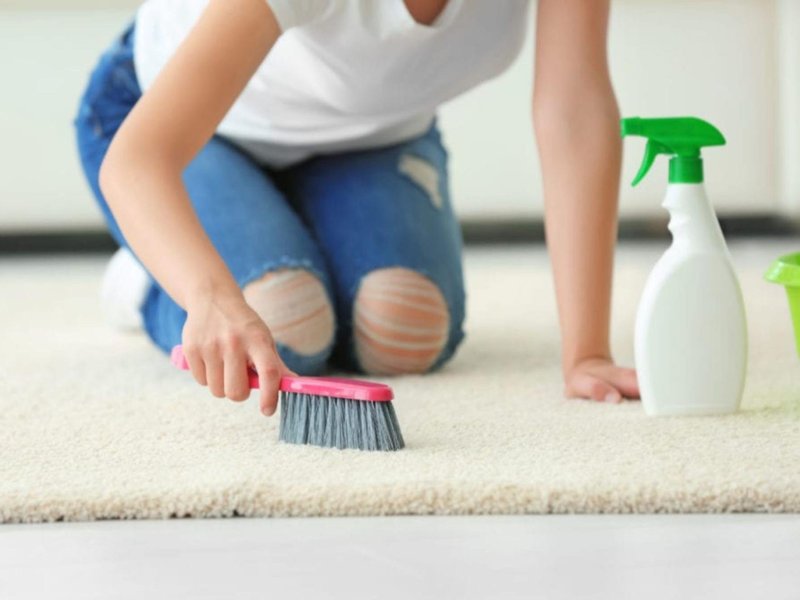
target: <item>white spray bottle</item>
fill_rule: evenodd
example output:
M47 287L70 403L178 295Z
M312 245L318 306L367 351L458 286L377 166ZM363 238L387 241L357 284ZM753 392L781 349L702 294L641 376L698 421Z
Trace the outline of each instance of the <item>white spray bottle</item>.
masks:
M725 145L725 139L715 127L699 118L648 119L622 119L622 136L641 136L648 139L644 161L632 185L637 184L646 174L659 154L670 155L669 184L663 205L670 213L669 229L674 241L649 275L638 309L635 331L635 359L643 406L647 415L698 415L731 413L738 410L744 385L747 359L747 326L742 294L721 229L704 189L701 147Z

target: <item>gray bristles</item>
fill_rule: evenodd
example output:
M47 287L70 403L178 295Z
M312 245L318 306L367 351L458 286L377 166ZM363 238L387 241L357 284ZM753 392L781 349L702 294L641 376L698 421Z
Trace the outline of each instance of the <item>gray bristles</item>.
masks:
M362 401L315 395L281 392L280 397L281 414L279 440L290 443L307 444L328 447L391 451L403 449L404 442L391 401Z

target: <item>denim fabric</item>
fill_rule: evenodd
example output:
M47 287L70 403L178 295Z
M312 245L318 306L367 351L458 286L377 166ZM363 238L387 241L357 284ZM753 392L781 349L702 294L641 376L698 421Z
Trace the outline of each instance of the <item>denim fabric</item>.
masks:
M390 267L406 267L429 277L440 289L451 313L451 327L447 344L431 369L435 369L451 358L464 335L465 299L461 259L461 233L451 206L447 181L447 154L435 125L417 139L384 148L317 157L278 172L261 166L245 152L222 137L214 136L184 171L183 180L200 222L240 286L282 266L307 269L321 280L336 310L337 328L333 346L313 356L298 355L279 343L278 350L289 367L303 374L321 373L330 358L336 367L361 372L354 350L352 316L354 301L361 279L373 270ZM132 45L134 30L132 25L104 52L92 73L75 118L78 147L83 168L112 235L121 246L128 246L98 187L99 168L114 135L141 94L134 70ZM180 342L187 313L154 281L142 310L147 335L165 352ZM438 189L434 193L400 167L409 158L436 170Z

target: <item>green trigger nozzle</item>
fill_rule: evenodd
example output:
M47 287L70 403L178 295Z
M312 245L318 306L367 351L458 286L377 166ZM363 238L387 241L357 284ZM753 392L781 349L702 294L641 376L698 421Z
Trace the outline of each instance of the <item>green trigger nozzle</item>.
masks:
M646 176L659 154L671 156L669 178L670 183L699 183L703 181L703 170L701 152L702 147L725 145L726 141L721 132L711 124L698 118L692 117L658 118L650 119L635 117L621 120L621 136L640 136L648 139L642 164L632 184L636 185Z

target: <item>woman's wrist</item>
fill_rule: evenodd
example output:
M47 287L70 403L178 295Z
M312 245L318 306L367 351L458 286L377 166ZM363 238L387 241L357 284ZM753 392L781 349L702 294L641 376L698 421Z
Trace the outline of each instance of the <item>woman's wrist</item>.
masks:
M211 302L222 304L244 302L244 296L241 290L232 277L214 280L215 279L205 279L198 281L187 287L185 294L185 307L188 312L194 306Z
M568 374L581 365L591 361L613 361L609 346L602 346L595 349L586 349L579 352L567 354L562 357L562 370L565 375Z

